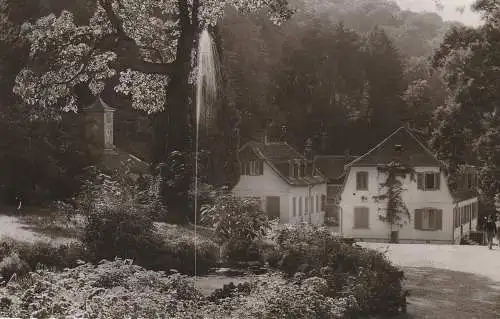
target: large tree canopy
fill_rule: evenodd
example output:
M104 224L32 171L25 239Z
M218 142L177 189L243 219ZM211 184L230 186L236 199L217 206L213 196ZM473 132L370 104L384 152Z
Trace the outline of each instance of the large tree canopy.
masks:
M497 0L478 0L473 7L482 14L485 20L485 25L476 29L463 27L454 29L449 32L440 48L434 56L434 66L441 71L449 92L449 100L436 112L437 126L433 143L435 148L442 159L446 160L452 172L458 170L463 163L470 160L470 156L473 152L482 169L480 181L483 194L488 203L492 204L494 195L500 191L499 175L497 167L500 163L500 151L498 147L498 133L500 126L498 119L500 112L500 92L498 88L498 80L500 76L500 30L499 26L500 16L500 7Z
M26 104L34 106L42 113L51 108L58 110L77 110L79 103L79 97L74 87L85 84L95 96L102 92L107 80L119 72L120 84L115 87L116 91L131 96L135 108L149 112L163 111L166 106L166 93L170 74L174 71L175 60L179 57L179 42L184 32L194 34L203 28L215 25L221 18L227 5L246 13L268 8L272 19L277 22L281 22L291 14L283 0L255 1L249 0L209 1L197 0L187 1L165 0L160 1L108 0L98 0L94 12L87 25L77 25L72 12L62 11L60 15L51 14L31 23L27 22L21 26L21 38L29 42L31 62L17 75L15 91Z
M116 92L130 97L133 107L148 113L154 113L152 157L153 164L163 164L163 197L174 220L185 220L189 210L188 194L193 178L193 97L196 45L199 33L206 28L213 31L227 7L232 7L245 14L262 10L266 12L273 22L279 23L289 18L292 13L285 0L149 0L143 1L127 0L92 0L92 13L88 21L78 24L70 11L62 10L60 15L52 14L31 22L24 23L20 29L20 37L29 47L29 64L19 72L15 82L14 91L26 105L31 106L36 116L56 115L62 111L76 111L86 97L102 94L107 84L113 85Z

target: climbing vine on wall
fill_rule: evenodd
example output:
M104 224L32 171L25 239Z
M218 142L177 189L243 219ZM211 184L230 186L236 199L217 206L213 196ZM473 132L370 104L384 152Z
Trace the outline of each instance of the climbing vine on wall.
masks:
M390 225L391 234L394 224L401 227L412 218L407 207L402 198L402 193L407 190L403 186L402 180L404 180L409 176L411 181L415 181L415 172L412 167L399 161L392 161L389 163L378 167L378 172L387 176L384 182L380 183L382 194L373 197L376 200L385 202L386 206L383 213L379 215L380 220Z

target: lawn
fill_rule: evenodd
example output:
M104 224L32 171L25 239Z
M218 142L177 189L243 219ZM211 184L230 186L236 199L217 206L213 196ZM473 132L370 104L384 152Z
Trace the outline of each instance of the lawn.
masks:
M465 319L495 319L500 317L500 282L495 282L488 278L468 273L432 268L403 267L407 278L406 283L406 287L410 290L411 295L408 299L409 303L408 308L408 314L399 316L400 319L407 318L415 318L440 319L444 318Z

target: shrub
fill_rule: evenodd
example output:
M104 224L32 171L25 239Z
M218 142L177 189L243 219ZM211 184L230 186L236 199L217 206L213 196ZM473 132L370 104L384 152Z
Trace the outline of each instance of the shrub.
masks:
M2 243L0 251L0 257L6 258L5 257L13 254L17 254L21 260L27 264L31 270L35 270L40 264L52 268L61 269L74 267L78 265L80 260L85 261L91 259L89 254L84 245L78 242L60 245L56 246L42 241L33 243L11 241L7 241Z
M231 313L231 318L295 318L299 319L320 318L330 319L337 318L349 318L351 314L356 311L356 303L353 297L343 298L333 298L328 296L313 288L310 282L306 283L299 282L294 284L269 277L261 280L254 283L251 293L246 296L243 296L238 304L232 306L237 309ZM326 285L323 279L316 279Z
M255 200L238 198L227 192L219 192L215 198L213 204L202 206L202 222L210 226L214 227L217 234L221 240L228 242L232 240L244 240L251 241L262 238L270 228L270 223L265 212L263 212L260 206Z
M306 277L318 276L325 279L328 284L328 296L339 297L347 294L355 297L359 306L359 313L365 315L391 315L397 312L401 301L403 272L391 264L384 254L373 250L366 249L349 244L331 234L325 229L307 225L300 225L296 226L287 226L279 230L275 238L279 249L283 256L277 266L289 277L299 272L304 273Z
M104 207L88 215L83 237L82 240L94 256L99 259L112 259L118 257L137 259L140 264L140 260L147 258L146 254L155 248L159 244L159 240L155 237L153 220L133 210L121 205L113 207Z
M209 270L217 266L219 259L219 247L213 242L209 240L204 240L198 239L195 246L194 237L185 236L175 240L165 242L162 247L159 253L162 254L164 259L164 260L168 262L162 265L160 264L151 269L164 270L174 269L184 274L195 275L195 252L196 254L196 274L200 275L207 274ZM169 269L164 269L166 265Z
M237 239L233 239L226 243L223 247L223 260L230 265L241 262L245 262L260 261L260 254L258 242L254 241L241 240Z
M25 275L29 271L29 267L26 262L22 260L16 252L12 252L11 254L3 258L0 262L0 277L7 281L14 273L19 276Z

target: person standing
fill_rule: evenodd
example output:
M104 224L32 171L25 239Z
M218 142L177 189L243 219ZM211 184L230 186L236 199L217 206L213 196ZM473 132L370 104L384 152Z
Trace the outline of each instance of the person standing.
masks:
M486 223L485 228L487 239L488 246L490 250L492 249L493 239L497 233L497 231L496 226L493 220L492 216L489 216Z
M498 214L497 213L495 222L496 228L496 234L498 246L500 247L500 214Z

